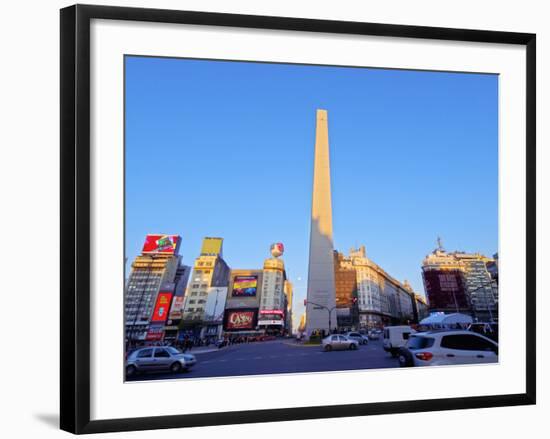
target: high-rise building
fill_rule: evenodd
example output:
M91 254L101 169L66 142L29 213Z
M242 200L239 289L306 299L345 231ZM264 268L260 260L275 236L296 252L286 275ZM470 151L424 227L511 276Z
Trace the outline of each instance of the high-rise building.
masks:
M337 311L337 325L340 330L350 330L357 325L358 316L356 303L357 301L357 286L356 271L350 258L346 258L344 254L334 251L335 290Z
M293 313L292 309L293 303L293 284L287 279L284 285L284 293L286 297L287 308L286 321L286 331L289 335L293 333Z
M425 290L429 303L429 308L430 312L462 313L471 314L471 305L462 274L464 268L462 263L454 258L454 256L445 252L442 247L439 247L425 258L422 265L422 274Z
M424 259L422 267L422 274L429 303L429 310L449 313L458 312L469 314L479 321L489 321L496 320L498 316L498 285L488 268L495 260L478 253L453 252L449 253L445 251L438 239L438 247Z
M498 319L498 285L489 272L487 265L493 262L494 260L478 253L471 254L462 252L454 252L454 257L463 263L463 270L462 274L474 317L479 321L489 322Z
M219 238L205 237L203 241L200 255L195 260L191 277L187 288L183 313L183 327L194 336L200 336L200 332L202 328L209 288L214 287L227 287L229 278L230 269L223 258L223 238Z
M328 116L327 111L318 109L316 116L316 128L312 203L309 258L306 315L306 332L308 336L314 331L333 331L337 325L334 268L330 171L328 128Z
M264 260L261 300L259 309L258 328L265 330L266 334L277 335L281 335L285 332L286 326L288 305L285 290L285 284L287 280L284 262L280 257L284 251L283 243L276 243L271 246L271 252L273 257Z
M189 267L184 266L178 253L181 239L178 235L152 235L147 235L140 255L136 257L132 264L126 287L125 298L125 318L126 336L130 344L134 344L145 341L162 286L168 283L175 285L176 277L178 281L189 272ZM169 293L171 299L174 292L172 289Z

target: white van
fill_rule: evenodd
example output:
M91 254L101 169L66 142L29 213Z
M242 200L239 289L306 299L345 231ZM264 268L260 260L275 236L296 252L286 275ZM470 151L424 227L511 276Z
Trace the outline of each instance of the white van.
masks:
M390 352L393 357L397 357L399 349L405 345L411 333L417 332L409 326L404 325L402 326L389 326L384 328L383 337L383 347L386 352Z

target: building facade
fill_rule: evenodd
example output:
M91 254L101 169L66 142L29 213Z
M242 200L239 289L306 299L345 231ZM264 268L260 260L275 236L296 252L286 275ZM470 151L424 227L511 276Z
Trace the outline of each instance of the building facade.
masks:
M423 260L422 273L426 294L428 298L430 312L443 312L450 313L457 312L471 315L476 321L494 321L498 319L498 284L493 276L498 276L498 271L491 273L488 268L495 260L478 253L455 252L447 253L439 243L437 248Z
M226 335L230 337L260 336L263 332L258 329L258 319L261 303L263 279L263 269L232 269L230 272L229 283L226 300L223 324L223 330Z
M206 307L209 289L213 287L227 287L229 279L230 269L223 257L223 239L219 238L205 237L203 241L200 255L195 260L191 277L187 287L183 312L182 329L186 330L188 336L199 337L202 330Z
M337 323L339 330L349 330L357 326L359 317L357 303L357 281L356 270L352 262L351 258L346 258L344 254L334 251L334 268L336 303Z
M170 302L178 284L181 289L181 281L184 277L189 275L190 267L184 266L178 253L181 239L178 235L147 235L141 252L132 263L125 290L125 319L126 337L131 346L145 341L152 322L157 326L164 326L164 322L153 322L153 314L158 304L160 293L166 293L161 296L164 302L169 294ZM163 286L166 291L161 290Z
M286 328L288 303L285 292L286 274L283 260L277 257L269 258L264 261L263 270L261 296L261 300L259 310L258 326L268 334L273 335L284 335Z
M348 256L335 251L335 263L336 295L338 307L342 304L342 308L346 307L350 310L347 319L339 318L339 329L347 330L360 328L364 329L383 326L387 324L408 323L414 323L418 321L418 315L417 296L407 282L402 283L391 276L375 263L367 257L365 246L355 249L351 249Z

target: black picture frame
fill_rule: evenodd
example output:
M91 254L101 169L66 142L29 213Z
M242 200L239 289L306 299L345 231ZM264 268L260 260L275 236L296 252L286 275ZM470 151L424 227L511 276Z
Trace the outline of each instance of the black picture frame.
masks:
M276 17L103 6L76 5L60 10L60 58L61 202L61 271L61 275L60 423L61 429L77 434L137 430L312 419L319 418L462 409L536 404L536 243L536 186L535 162L536 158L536 34L459 29ZM90 420L90 159L90 23L91 19L122 20L315 32L510 44L526 46L526 164L527 168L526 227L526 363L526 393L503 395L308 407L216 413L189 414L121 419Z

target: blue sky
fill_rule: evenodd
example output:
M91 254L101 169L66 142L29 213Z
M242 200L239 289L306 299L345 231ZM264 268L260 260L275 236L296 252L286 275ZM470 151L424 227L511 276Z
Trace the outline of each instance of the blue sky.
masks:
M424 293L420 268L423 257L434 249L439 234L446 249L493 254L498 250L498 77L494 75L178 59L164 58L126 57L126 253L129 263L139 252L147 233L181 234L183 262L191 264L198 255L203 236L224 237L224 257L232 268L259 268L268 255L271 242L285 243L284 258L288 276L295 285L295 318L301 314L306 291L316 108L328 110L335 249L347 252L351 246L366 245L368 256L399 280L408 279L416 291Z

